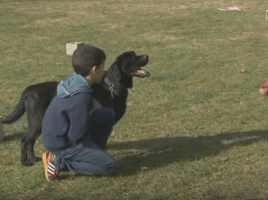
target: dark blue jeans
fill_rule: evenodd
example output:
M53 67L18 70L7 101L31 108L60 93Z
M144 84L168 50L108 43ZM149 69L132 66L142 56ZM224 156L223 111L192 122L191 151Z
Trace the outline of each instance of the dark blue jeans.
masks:
M113 110L108 108L103 108L96 110L91 113L90 132L90 137L86 138L84 141L69 148L61 151L57 151L51 152L56 155L55 164L56 168L60 171L66 172L70 171L74 171L78 173L89 175L103 175L108 174L115 169L116 162L114 158L105 151L106 144L109 137L113 129L115 119L115 115Z

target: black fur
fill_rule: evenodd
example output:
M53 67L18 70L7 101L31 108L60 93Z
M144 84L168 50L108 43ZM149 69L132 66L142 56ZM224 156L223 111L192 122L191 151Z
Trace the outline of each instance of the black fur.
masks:
M132 79L135 76L142 78L150 76L148 72L144 70L143 71L148 73L146 75L137 73L137 70L141 70L149 61L149 57L146 55L136 55L136 53L132 51L128 51L118 56L114 62L105 73L103 80L101 84L92 86L93 92L93 97L104 107L111 107L115 111L116 123L122 118L126 110L126 103L128 95L128 89L132 88L133 84ZM25 112L27 113L28 125L28 132L23 137L21 141L21 164L25 166L29 166L33 165L35 161L39 161L42 159L34 156L34 146L35 142L40 135L41 134L43 117L48 106L53 98L56 94L57 86L58 82L44 82L28 86L23 92L19 101L15 109L11 114L0 121L4 124L10 124L22 117ZM108 85L103 81L106 76L114 86L113 99L111 99L111 92Z

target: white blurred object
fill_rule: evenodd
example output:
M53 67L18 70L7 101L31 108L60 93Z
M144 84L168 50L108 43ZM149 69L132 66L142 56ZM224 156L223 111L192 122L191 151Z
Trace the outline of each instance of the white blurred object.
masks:
M74 52L78 47L80 45L85 43L81 42L69 42L71 43L67 43L66 46L66 53L68 56L72 56Z
M249 9L249 7L245 6L223 6L225 7L218 8L218 10L225 11L243 11Z

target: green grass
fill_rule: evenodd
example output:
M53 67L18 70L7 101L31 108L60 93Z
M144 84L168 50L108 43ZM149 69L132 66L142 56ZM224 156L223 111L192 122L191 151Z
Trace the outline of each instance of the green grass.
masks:
M118 161L118 168L115 176L101 177L92 177L69 174L64 174L65 179L57 183L46 183L41 162L31 167L20 166L20 139L27 128L26 117L9 126L4 127L7 133L5 140L0 146L0 199L99 199L103 200L132 199L158 200L167 199L181 200L248 199L268 199L268 154L267 135L268 100L258 93L259 86L268 78L267 62L268 34L265 12L268 7L268 2L263 0L241 1L208 0L204 1L160 0L91 1L51 0L42 1L34 0L1 0L0 7L0 114L5 117L13 110L23 89L30 84L52 80L59 80L72 73L71 60L65 53L65 43L72 41L81 41L102 47L108 54L107 67L112 63L114 58L124 51L133 50L140 54L150 54L150 63L147 68L153 76L148 79L134 79L134 86L129 95L127 112L121 121L114 127L114 132L109 141L108 150ZM243 12L220 12L217 7L234 4L250 6L250 10ZM35 151L38 156L45 150L39 137L35 147ZM239 73L244 67L249 73Z

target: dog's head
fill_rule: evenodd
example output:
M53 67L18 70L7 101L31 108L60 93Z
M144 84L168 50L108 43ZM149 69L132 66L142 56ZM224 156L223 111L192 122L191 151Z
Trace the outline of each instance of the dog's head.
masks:
M143 78L151 76L150 75L150 73L144 69L141 68L145 66L148 64L149 60L149 56L147 55L138 55L133 51L127 51L117 56L113 64L110 66L109 71L112 71L117 80L123 85L128 88L132 88L133 84L133 77Z

